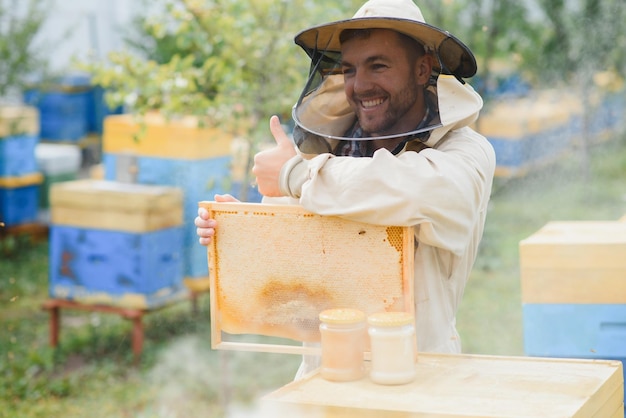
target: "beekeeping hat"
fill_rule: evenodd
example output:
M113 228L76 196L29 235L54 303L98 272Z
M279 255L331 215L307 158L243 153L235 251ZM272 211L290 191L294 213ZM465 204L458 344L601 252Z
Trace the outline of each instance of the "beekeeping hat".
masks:
M436 94L436 76L440 73L454 76L460 81L475 74L477 69L475 59L469 48L448 32L435 27L426 23L418 6L411 0L369 0L356 12L353 18L320 25L305 30L296 35L295 43L302 47L311 59L311 66L308 81L293 111L293 118L300 131L294 132L294 138L300 147L303 142L340 140L354 121L354 114L349 106L343 90L343 76L340 72L341 66L341 47L339 38L342 31L346 29L391 29L413 38L423 45L426 51L433 54L435 58L434 79L429 88ZM362 140L382 139L369 137ZM409 132L402 135L414 134L418 132Z

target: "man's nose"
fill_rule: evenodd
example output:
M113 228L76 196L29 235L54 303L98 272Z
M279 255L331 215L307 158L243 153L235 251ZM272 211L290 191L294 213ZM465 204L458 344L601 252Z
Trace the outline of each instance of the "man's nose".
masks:
M355 93L360 93L369 91L372 87L372 83L371 79L368 74L364 71L356 71L355 73L354 80L353 89Z

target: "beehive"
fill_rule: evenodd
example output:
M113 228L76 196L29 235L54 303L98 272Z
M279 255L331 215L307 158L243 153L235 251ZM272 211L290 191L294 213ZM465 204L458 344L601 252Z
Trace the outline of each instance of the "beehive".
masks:
M520 267L523 311L524 349L526 354L536 356L590 358L626 360L626 347L624 340L626 325L626 265L626 223L617 221L575 221L571 222L550 222L534 234L520 242Z
M576 133L573 123L580 111L578 101L570 97L557 96L553 94L545 93L532 98L525 97L493 103L488 111L481 115L476 127L487 138L494 148L497 162L496 175L507 176L523 174L531 167L551 162L560 157L571 145L572 138Z
M119 231L140 232L147 232L172 227L179 227L182 223L182 192L176 188L160 186L152 186L93 180L79 180L52 185L51 190L51 220L56 225L63 225Z
M187 295L182 276L182 192L176 188L130 184L93 180L80 180L53 184L50 191L51 224L50 229L50 264L49 285L50 295L55 298L68 299L88 304L100 304L145 309L154 308L178 300Z
M35 158L35 148L39 140L38 132L39 116L36 108L27 106L0 106L0 178L5 177L17 177L30 175L37 172L37 166Z
M120 154L105 154L103 160L105 179L112 181L117 178L120 167L129 166L133 174L132 180L140 184L153 185L162 185L180 188L183 192L184 196L183 208L186 227L184 231L184 276L191 278L199 278L208 285L208 268L205 249L198 244L193 222L197 212L197 202L213 196L217 193L224 193L223 184L228 175L229 169L230 157L220 157L190 160L139 156L125 159L131 164L124 163L125 157ZM199 279L189 279L195 281Z
M36 135L28 134L21 134L0 138L0 177L15 177L29 175L38 171L35 155L35 150L39 140Z
M39 113L36 107L30 106L0 106L0 138L10 137L11 136L25 134L38 136L39 132Z
M229 334L258 334L290 339L294 341L319 341L319 312L325 309L338 307L359 309L367 313L389 310L403 310L413 313L413 262L414 240L412 228L406 227L378 226L349 221L336 217L315 215L298 206L273 205L249 203L230 203L200 202L219 223L218 232L208 249L211 305L212 343L214 348L237 348L237 342L225 341ZM283 352L302 352L300 347L282 348ZM258 351L273 351L265 347L257 346Z
M323 380L317 372L289 384L266 396L261 403L260 416L294 416L306 418L338 417L385 417L394 418L423 417L468 418L477 417L520 418L524 417L565 418L613 418L624 417L622 363L615 361L603 361L489 356L449 355L422 353L416 366L417 376L413 383L393 386L376 385L366 377L358 381L337 383Z
M43 180L43 176L39 173L34 173L23 176L9 177L0 177L0 221L6 226L12 226L35 222L38 215L39 187Z
M51 141L77 141L84 137L88 134L88 111L90 107L91 91L89 84L79 85L62 84L44 89L29 89L24 94L24 100L27 104L37 107L40 115L39 122L40 137L44 140Z
M104 121L103 142L103 152L111 154L129 154L147 157L156 157L189 160L194 160L229 155L230 149L231 137L217 128L208 128L199 127L197 118L191 117L185 117L171 120L167 120L158 113L151 113L145 116L145 132L141 133L143 127L130 115L115 115L107 116Z
M213 198L214 194L229 192L231 161L231 144L232 136L214 127L199 127L197 118L185 117L167 120L158 113L149 113L142 122L146 125L143 133L142 126L130 115L113 115L105 118L103 136L103 163L105 179L113 181L130 181L143 184L172 186L182 189L184 197L184 218L185 222L184 235L183 265L185 282L192 291L208 291L208 269L205 249L198 244L193 223L197 210L197 201Z

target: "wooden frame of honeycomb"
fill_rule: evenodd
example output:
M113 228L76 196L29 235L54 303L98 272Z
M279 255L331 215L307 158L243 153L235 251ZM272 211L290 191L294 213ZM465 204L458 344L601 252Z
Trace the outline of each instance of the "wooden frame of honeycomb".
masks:
M413 277L414 238L412 228L406 227L373 225L350 221L334 216L322 216L311 213L298 206L231 202L205 202L199 202L218 223L216 234L207 250L209 267L212 339L212 348L299 354L318 353L317 348L303 347L300 342L319 342L319 312L331 308L350 308L361 309L367 314L382 311L406 311L414 314ZM279 338L278 344L225 340L236 335L261 335Z

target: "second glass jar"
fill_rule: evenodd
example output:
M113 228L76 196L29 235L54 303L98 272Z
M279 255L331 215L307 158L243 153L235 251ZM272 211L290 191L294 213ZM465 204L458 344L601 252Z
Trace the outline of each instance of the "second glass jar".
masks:
M375 383L392 385L409 383L415 379L417 355L414 321L413 316L406 312L382 312L370 315L368 319L371 350L371 362L370 379Z

